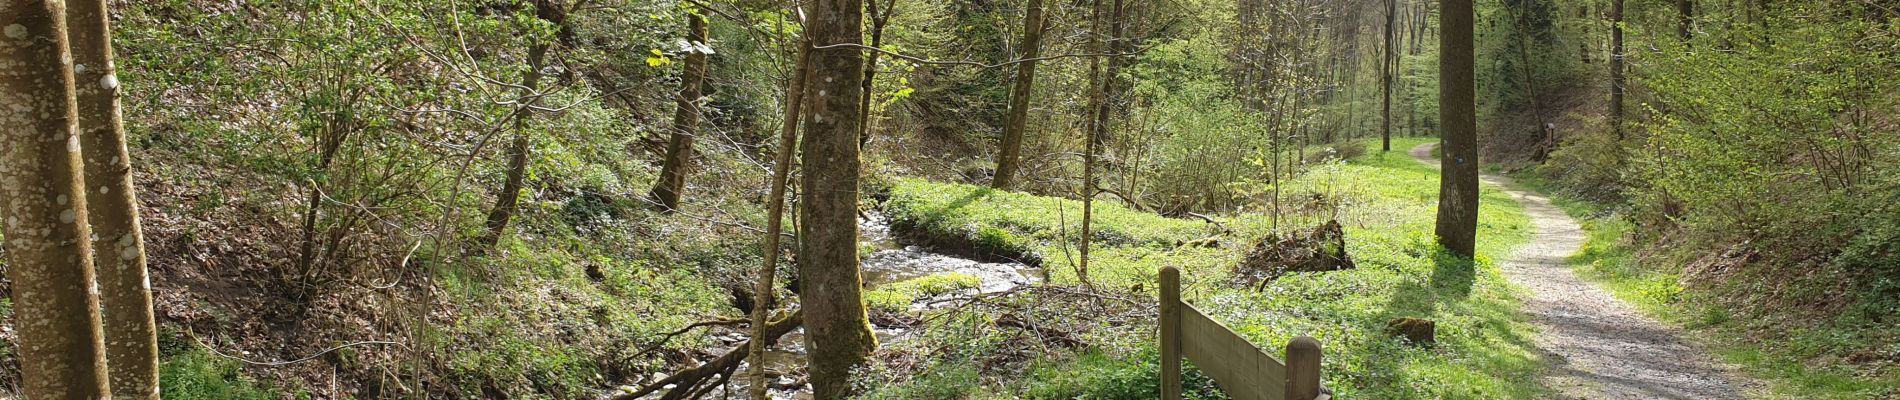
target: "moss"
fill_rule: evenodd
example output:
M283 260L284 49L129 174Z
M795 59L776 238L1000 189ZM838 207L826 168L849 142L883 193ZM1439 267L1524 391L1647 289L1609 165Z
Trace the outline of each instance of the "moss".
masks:
M873 309L892 312L900 312L908 310L911 305L918 300L979 288L982 279L972 275L960 273L946 273L911 279L890 284L863 292L867 305Z

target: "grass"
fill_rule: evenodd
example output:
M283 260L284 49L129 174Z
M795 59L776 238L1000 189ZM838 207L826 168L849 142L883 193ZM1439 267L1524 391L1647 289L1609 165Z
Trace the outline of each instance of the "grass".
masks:
M1320 193L1344 206L1336 216L1346 228L1349 253L1359 262L1357 270L1287 275L1259 291L1236 283L1233 267L1252 242L1273 232L1273 221L1266 216L1248 215L1221 219L1236 232L1220 236L1221 247L1182 245L1212 235L1205 222L1170 219L1113 206L1102 207L1101 230L1108 232L1090 265L1090 279L1103 291L1140 298L1154 295L1133 286L1152 282L1161 266L1183 267L1184 297L1273 354L1296 335L1318 338L1326 348L1325 382L1343 398L1533 398L1547 393L1535 382L1544 365L1532 349L1533 329L1519 310L1519 290L1506 282L1493 261L1528 240L1531 227L1522 209L1502 193L1488 186L1482 198L1477 261L1450 255L1435 244L1432 233L1437 189L1437 171L1409 158L1403 150L1431 139L1399 139L1391 153L1373 153L1342 163L1320 165L1282 189L1287 193ZM1070 201L918 181L900 181L886 210L898 218L915 218L934 233L1001 237L1003 244L1032 250L1042 257L1054 283L1073 286L1077 281L1059 240L1064 230L1073 236L1077 207ZM1151 316L1124 326L1097 328L1087 349L1037 354L1020 373L989 378L954 397L1087 398L1153 398L1156 368ZM1439 343L1430 349L1412 346L1382 334L1385 323L1400 316L1436 320ZM935 383L929 376L971 369L969 362L944 357L918 380L882 387L878 393L920 390ZM1311 225L1332 215L1323 212L1280 220L1280 229ZM951 322L930 326L934 334L957 336L966 326ZM1203 380L1190 379L1190 391L1218 398ZM960 358L987 357L979 345L975 354L948 353ZM957 337L957 341L985 341L984 336Z
M1639 244L1630 239L1636 226L1611 208L1573 198L1531 173L1515 176L1521 184L1552 196L1558 206L1579 220L1587 234L1583 250L1568 260L1581 276L1609 290L1615 296L1630 303L1648 315L1689 331L1697 342L1728 363L1738 365L1745 374L1768 384L1770 398L1849 399L1893 398L1900 395L1900 369L1888 367L1885 372L1849 367L1833 349L1846 348L1880 334L1867 331L1867 324L1831 323L1812 328L1792 331L1763 332L1750 324L1753 318L1736 316L1712 298L1717 288L1684 287L1680 283L1679 267L1638 255ZM1888 351L1900 355L1900 344Z

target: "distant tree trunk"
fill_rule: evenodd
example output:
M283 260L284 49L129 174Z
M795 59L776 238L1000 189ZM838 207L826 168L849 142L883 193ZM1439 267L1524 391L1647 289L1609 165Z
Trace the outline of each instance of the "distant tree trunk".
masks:
M95 399L109 397L98 299L96 295L84 177L81 168L81 139L74 123L78 116L64 3L48 2L15 2L0 8L0 26L5 26L5 44L0 46L0 84L0 96L8 103L0 107L0 214L7 222L0 224L12 287L15 337L20 365L22 396L33 399Z
M1584 39L1578 40L1579 54L1582 63L1587 64L1593 63L1591 56L1591 44L1593 44L1591 24L1586 23L1581 25L1582 34L1580 36ZM1590 4L1581 4L1578 10L1578 21L1589 21L1591 13L1591 8Z
M1538 88L1534 65L1531 61L1530 54L1530 48L1533 42L1531 38L1533 34L1529 19L1531 11L1527 2L1524 7L1516 9L1512 14L1519 33L1518 54L1524 81L1527 98L1539 137L1539 143L1533 154L1533 161L1540 163L1545 161L1554 144L1554 132L1546 126L1548 122L1542 112L1540 97L1541 93Z
M813 74L806 89L807 103L802 161L804 172L802 179L799 266L800 286L808 334L811 379L817 399L839 399L850 395L854 369L861 367L878 344L869 327L862 294L857 242L860 159L857 140L857 125L864 59L859 49L831 46L861 43L863 17L861 0L825 0L812 2L805 33L816 47L809 56Z
M1474 32L1472 0L1441 0L1442 7L1440 19L1441 40L1440 69L1440 110L1442 127L1443 159L1441 173L1441 188L1436 228L1439 243L1458 255L1474 256L1479 197L1478 160L1476 136Z
M488 215L485 222L486 232L479 242L480 250L485 251L496 246L518 208L519 194L524 184L532 148L531 136L527 129L534 112L532 106L539 101L540 68L548 48L545 44L536 44L529 49L529 64L523 74L521 100L525 103L518 106L513 117L516 134L509 150L509 165L503 185L496 193L497 199L495 206Z
M1093 286L1088 277L1089 260L1092 232L1093 199L1098 193L1098 183L1095 176L1098 152L1109 134L1115 85L1114 80L1119 68L1118 57L1107 57L1106 62L1097 57L1091 60L1092 86L1095 92L1091 99L1093 119L1088 130L1085 145L1083 183L1084 187L1081 196L1083 207L1078 254L1077 279L1086 286ZM1120 40L1124 10L1122 0L1113 0L1113 15L1110 20L1103 21L1104 13L1101 7L1102 0L1095 0L1095 29L1091 30L1091 49L1096 54L1107 53L1110 46L1108 42ZM1100 29L1104 25L1112 25L1105 40Z
M1019 64L1015 83L1011 93L1009 109L1000 145L995 176L992 182L992 187L1006 190L1012 187L1017 172L1022 142L1026 127L1026 122L1033 90L1037 64L1033 59L1040 57L1044 20L1043 0L1029 0L1028 7L1024 20L1024 33L1022 45L1022 58L1028 60Z
M759 340L768 336L766 330L775 299L777 264L781 254L780 238L783 227L785 200L790 172L794 165L793 155L797 152L797 136L803 105L806 100L804 89L810 69L808 64L809 42L801 40L792 72L785 91L784 108L778 152L775 156L775 164L769 197L767 229L764 244L764 264L754 288L754 305L750 315L752 320L750 360L764 360L766 350L774 340ZM768 385L765 379L764 362L752 362L749 367L753 380L751 387L751 399L767 400Z
M480 250L485 251L494 247L506 230L511 218L515 215L529 165L532 143L528 128L535 112L534 107L539 104L541 95L539 84L546 55L550 47L548 43L531 43L527 56L527 64L522 76L521 102L513 116L516 135L510 147L508 171L503 185L497 193L497 203L488 215L485 224L487 231L479 241ZM538 17L565 28L565 12L551 0L534 0Z
M1694 4L1693 0L1676 0L1676 5L1678 13L1678 34L1682 40L1686 42L1692 39L1694 16Z
M675 211L681 201L687 177L690 173L695 141L701 114L701 99L703 95L703 82L707 74L707 54L698 48L709 45L707 21L703 15L696 12L689 17L689 37L693 44L685 57L684 73L676 102L676 110L673 122L673 131L660 176L649 196L661 210L670 213Z
M874 99L876 93L874 89L875 78L878 72L877 68L880 52L867 52L865 62L864 79L861 85L861 95L859 109L859 145L861 149L867 146L871 136L870 118L872 114L871 104ZM882 8L877 0L870 0L866 3L872 22L872 30L870 34L870 47L881 48L883 41L883 34L891 16L895 14L896 0L889 0Z
M1384 95L1382 117L1382 151L1389 152L1391 148L1392 126L1392 103L1394 72L1398 57L1394 50L1396 42L1397 0L1387 0L1387 12L1386 16L1384 57L1382 57L1382 68L1383 74L1382 89Z
M114 64L106 0L79 0L68 4L68 20L75 67L75 83L87 185L101 189L87 192L87 211L93 236L108 246L94 245L94 258L103 309L103 323L113 397L121 399L158 399L158 355L151 295L137 202L132 182L119 101L119 85Z
M1627 82L1626 75L1626 50L1624 40L1624 0L1612 0L1611 19L1612 26L1611 30L1612 42L1610 60L1610 104L1609 109L1611 127L1619 142L1625 138L1623 123L1624 119L1624 100Z

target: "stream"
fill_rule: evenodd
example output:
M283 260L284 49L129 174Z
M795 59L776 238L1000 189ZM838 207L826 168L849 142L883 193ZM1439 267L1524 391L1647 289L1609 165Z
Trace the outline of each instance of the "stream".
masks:
M1041 270L1019 263L988 263L931 252L920 247L901 244L891 230L889 218L879 211L867 211L859 218L861 246L873 249L872 253L861 260L861 269L864 280L870 288L938 274L959 273L978 277L981 284L975 289L931 298L918 298L911 306L911 313L926 311L936 306L931 301L947 297L1004 292L1041 281ZM804 330L800 328L781 338L764 356L766 373L771 378L771 398L781 400L804 400L812 398L811 387L801 377L806 363ZM727 385L709 392L706 398L745 398L751 378L748 364L742 364ZM873 324L873 330L881 345L900 343L908 339L913 332L908 326L884 326ZM748 339L745 329L716 331L713 338L721 344L715 354L731 350ZM660 392L642 398L658 399Z

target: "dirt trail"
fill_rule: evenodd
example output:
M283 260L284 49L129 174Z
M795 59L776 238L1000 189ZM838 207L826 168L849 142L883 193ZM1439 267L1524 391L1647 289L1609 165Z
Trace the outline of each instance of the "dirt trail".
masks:
M1749 383L1715 361L1713 357L1684 341L1677 331L1638 313L1633 307L1597 287L1580 279L1566 266L1565 259L1579 250L1585 238L1580 226L1545 197L1517 189L1508 178L1484 174L1483 180L1499 187L1524 206L1534 225L1535 238L1508 258L1500 267L1513 282L1530 290L1525 306L1539 330L1538 350L1552 366L1539 379L1565 399L1745 399ZM1434 143L1411 148L1410 155L1425 164L1440 165L1431 155Z

